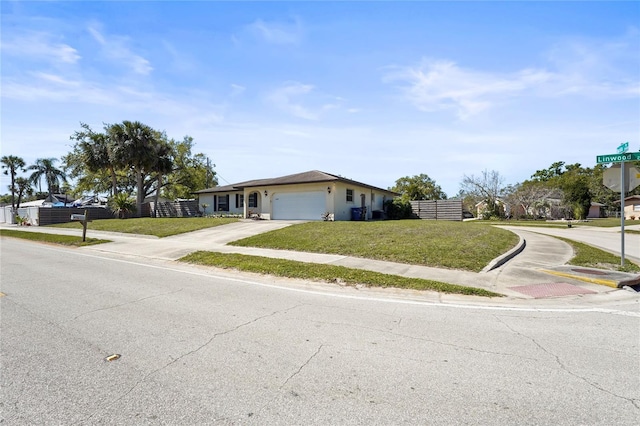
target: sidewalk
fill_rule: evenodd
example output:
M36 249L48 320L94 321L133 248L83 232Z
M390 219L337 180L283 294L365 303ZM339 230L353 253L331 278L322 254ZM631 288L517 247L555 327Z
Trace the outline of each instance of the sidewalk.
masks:
M622 273L567 266L566 262L574 255L571 246L558 239L542 234L539 228L507 227L521 237L521 241L517 251L508 255L513 257L502 265L490 271L477 273L473 272L404 264L338 255L300 252L257 248L228 246L228 242L249 236L289 226L293 222L279 221L241 221L236 223L163 238L149 236L87 230L90 237L112 240L114 242L84 247L80 250L114 256L141 257L174 261L194 251L201 250L252 255L316 263L336 265L407 277L420 278L485 289L516 298L539 298L612 292L623 283L629 285L640 283L640 276ZM1 223L0 228L71 235L81 235L81 230L60 228L18 227Z

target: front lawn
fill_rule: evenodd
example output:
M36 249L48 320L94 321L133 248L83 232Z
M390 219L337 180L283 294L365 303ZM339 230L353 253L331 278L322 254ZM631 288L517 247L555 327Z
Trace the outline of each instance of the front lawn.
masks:
M360 284L378 287L389 287L420 290L430 290L439 292L490 297L501 297L501 295L482 289L451 284L430 280L404 277L333 265L318 264L256 256L198 251L179 259L183 262L217 267L277 276L310 280L318 280L326 282L340 282L346 285L355 285Z
M512 232L494 227L479 225L472 222L461 222L414 220L403 220L399 221L369 222L309 222L262 234L233 242L231 245L336 254L418 265L475 271L480 271L492 260L508 251L518 243L519 238Z
M575 255L567 264L586 267L608 270L614 270L633 273L640 272L640 266L626 259L624 267L621 264L621 257L583 243L568 239L559 237L555 237L569 244L573 247Z
M240 219L234 218L188 217L190 218L140 218L118 219L106 219L96 220L88 224L88 230L107 231L137 234L152 235L163 237L185 233L207 228L233 223ZM68 222L70 223L48 225L53 227L72 228L82 229L81 223L77 222Z

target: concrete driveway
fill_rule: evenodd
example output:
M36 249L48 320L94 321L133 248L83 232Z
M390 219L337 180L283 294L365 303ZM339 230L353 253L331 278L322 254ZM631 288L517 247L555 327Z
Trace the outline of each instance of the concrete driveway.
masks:
M264 221L242 220L238 222L163 238L154 238L152 242L147 238L138 238L138 236L129 236L97 231L88 233L91 237L108 239L114 242L87 247L83 249L97 252L146 257L167 260L176 260L192 252L202 250L216 251L230 242L252 236L283 228L302 221Z

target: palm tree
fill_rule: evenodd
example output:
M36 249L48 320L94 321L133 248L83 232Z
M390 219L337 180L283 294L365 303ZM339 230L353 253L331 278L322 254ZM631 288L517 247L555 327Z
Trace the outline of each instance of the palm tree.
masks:
M5 169L3 173L11 176L11 185L10 185L12 205L12 214L17 215L15 204L15 191L16 187L15 185L16 175L18 171L26 172L25 166L26 162L20 157L11 155L9 156L3 156L0 160L3 169Z
M15 189L17 193L17 199L16 208L19 208L24 195L32 195L33 191L31 183L29 179L22 177L16 177L15 182L16 187Z
M41 192L41 181L44 176L45 182L46 180L48 194L51 195L53 191L58 189L61 181L66 183L66 174L61 170L56 168L54 165L58 160L54 158L40 158L42 159L37 159L35 164L30 166L28 169L34 171L29 178L34 185L37 184Z
M150 127L137 121L133 122L124 120L121 124L117 124L109 126L109 136L113 139L114 147L114 158L120 163L128 165L134 170L136 182L136 210L139 215L145 195L144 186L144 173L152 173L157 161L157 156L155 147L158 143L156 132Z
M120 165L115 157L114 152L115 147L112 139L110 138L109 125L105 125L105 133L96 133L86 123L80 123L84 130L75 132L70 139L77 140L84 163L90 172L95 173L107 169L111 178L111 191L113 196L118 193L118 186L116 169L120 169Z
M109 200L109 206L114 213L121 219L127 218L131 213L135 211L135 207L134 203L129 195L123 192L113 195Z
M173 151L169 143L160 139L158 143L155 147L156 163L153 168L153 170L156 174L156 186L153 217L157 217L158 201L164 175L170 173L173 169Z

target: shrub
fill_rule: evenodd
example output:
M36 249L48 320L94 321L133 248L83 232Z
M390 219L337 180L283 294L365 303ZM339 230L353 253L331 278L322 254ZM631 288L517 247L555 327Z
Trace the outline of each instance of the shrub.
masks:
M405 200L401 198L396 198L392 200L388 200L384 203L384 207L387 218L395 220L400 219L408 219L413 217L413 214L410 201Z
M118 218L123 219L129 217L131 214L136 212L136 207L134 199L125 193L118 193L111 197L108 204L111 209L116 215Z

